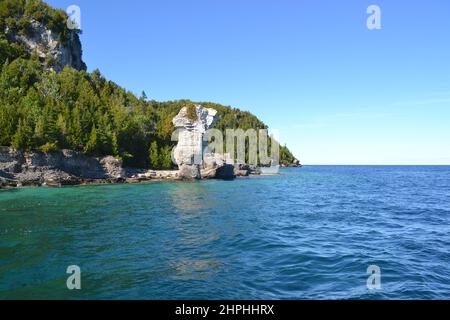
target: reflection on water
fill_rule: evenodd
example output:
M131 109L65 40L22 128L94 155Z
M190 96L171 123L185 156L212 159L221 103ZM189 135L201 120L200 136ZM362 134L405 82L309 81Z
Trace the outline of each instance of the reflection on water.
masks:
M155 183L135 185L92 186L56 189L26 189L0 193L0 298L51 299L230 299L385 298L410 299L436 298L448 299L450 290L450 233L450 203L447 192L450 188L450 167L306 167L302 169L283 170L283 175L232 181L206 181L190 183ZM66 289L66 267L77 264L82 270L82 290L77 293ZM373 292L367 291L367 266L377 264L382 270L382 291Z
M217 206L217 199L214 198L214 193L210 194L208 188L211 183L197 182L185 182L181 183L177 183L172 185L169 192L168 191L167 196L171 199L173 207L178 211L187 214L191 213L195 215ZM185 215L188 217L190 215Z
M184 253L180 252L183 257L170 262L170 267L175 269L176 273L173 279L184 280L204 280L216 273L222 262L214 258L214 252L203 252L197 255L201 260L192 260L192 251L202 251L201 249L211 245L215 241L220 240L220 234L216 224L212 219L211 210L218 205L219 200L214 197L214 194L208 194L208 184L200 182L186 183L174 184L168 194L173 206L176 210L176 214L175 219L170 220L171 228L178 236L176 240L179 247L185 248Z

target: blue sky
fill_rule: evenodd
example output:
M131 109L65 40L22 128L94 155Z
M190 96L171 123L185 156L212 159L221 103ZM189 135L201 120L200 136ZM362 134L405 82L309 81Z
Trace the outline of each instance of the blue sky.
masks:
M106 77L138 94L144 89L150 98L163 101L186 98L196 101L211 101L251 111L272 128L279 130L281 140L306 164L450 164L450 0L413 1L349 0L132 0L124 1L88 0L49 0L50 5L64 9L73 4L81 7L82 19L84 59L90 71L99 68ZM381 8L382 30L368 30L366 8L374 3Z

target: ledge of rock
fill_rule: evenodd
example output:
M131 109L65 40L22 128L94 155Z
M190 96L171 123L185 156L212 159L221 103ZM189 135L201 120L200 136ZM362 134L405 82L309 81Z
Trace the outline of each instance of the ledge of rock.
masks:
M4 187L9 186L50 186L73 185L85 183L91 183L104 181L119 182L125 179L125 173L122 167L122 162L113 157L93 158L71 150L63 150L59 152L50 153L32 152L22 152L9 148L0 148L0 185Z

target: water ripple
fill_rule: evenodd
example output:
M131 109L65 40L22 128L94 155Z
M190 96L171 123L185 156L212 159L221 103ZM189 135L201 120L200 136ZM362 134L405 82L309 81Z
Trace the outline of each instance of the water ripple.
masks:
M140 185L91 186L57 189L26 189L0 193L0 298L79 299L93 298L108 299L439 299L449 299L450 285L450 167L325 167L284 170L281 175L238 180L233 182L211 181L192 183L155 183ZM78 264L83 270L83 291L76 293L67 290L65 286L67 265ZM367 290L368 265L378 265L382 272L382 289L378 291Z

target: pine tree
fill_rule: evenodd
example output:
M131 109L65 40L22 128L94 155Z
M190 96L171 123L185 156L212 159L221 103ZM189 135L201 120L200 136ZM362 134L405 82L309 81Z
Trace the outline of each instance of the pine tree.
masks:
M145 100L146 102L148 98L145 91L142 91L141 95L140 100L145 102Z
M75 107L72 111L71 115L72 113L70 124L68 130L68 141L71 148L77 149L84 144L82 125L81 127L81 125L79 111L78 107Z
M22 150L33 149L52 150L56 148L69 148L99 156L112 155L123 158L125 166L136 166L141 167L149 164L153 168L174 168L171 158L171 137L174 130L172 120L179 112L182 107L188 107L188 115L192 121L197 120L195 102L184 100L164 102L148 101L147 94L143 91L140 98L111 81L107 81L98 70L91 73L67 67L60 73L49 72L43 69L37 52L28 52L24 44L10 42L0 31L0 145L9 146L13 145ZM62 39L67 37L68 31L65 26L67 17L63 11L54 10L39 0L0 0L0 30L5 31L6 26L11 32L24 35L31 20L39 21L60 35ZM217 110L220 119L214 127L223 131L227 128L256 129L264 129L268 127L251 113L212 103L200 102L203 106ZM287 148L281 147L281 163L292 163L293 156ZM147 144L152 137L152 144Z
M34 141L34 145L40 146L44 144L45 144L45 124L44 119L41 115L37 120L34 131L34 135L33 139Z
M19 123L16 132L13 137L12 144L13 148L20 150L28 150L31 144L30 139L32 136L30 128L27 124L23 119L19 119Z
M174 168L174 164L172 160L172 148L169 144L169 146L165 146L161 149L160 156L160 160L161 168L167 170L173 169Z
M85 147L84 152L89 155L94 156L98 155L98 147L97 130L95 126L93 126L90 134L88 142L87 142Z
M149 155L149 162L150 168L155 169L159 169L160 167L159 154L158 149L158 145L156 141L154 141L150 144Z

